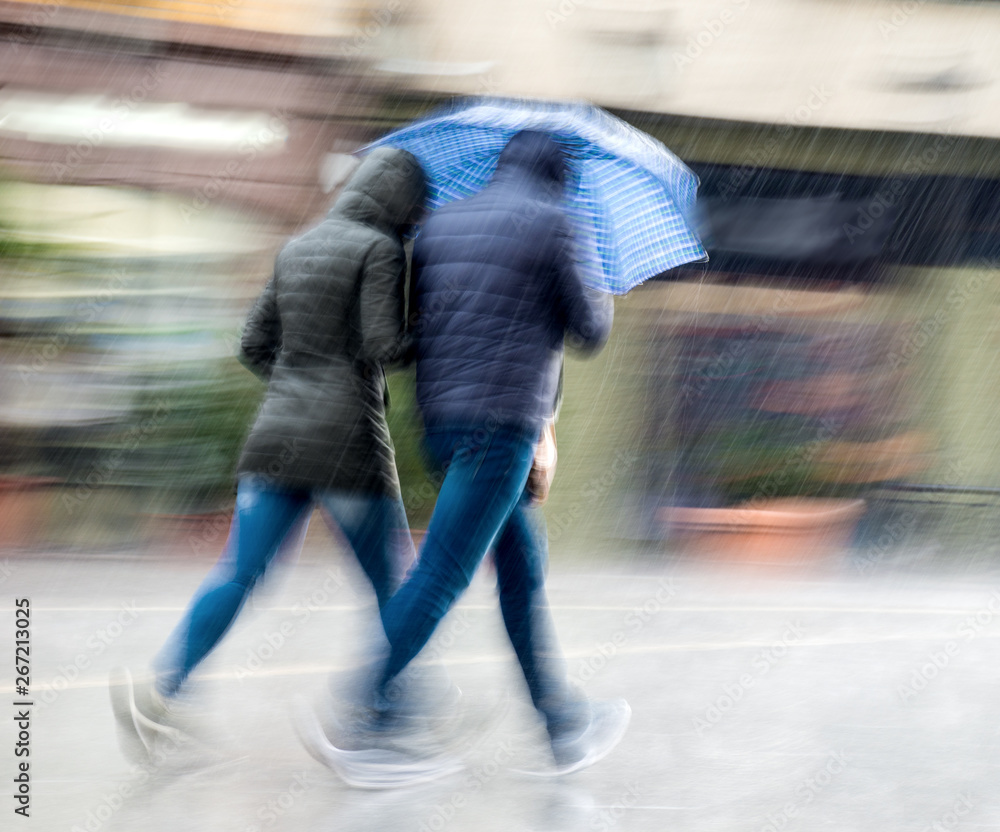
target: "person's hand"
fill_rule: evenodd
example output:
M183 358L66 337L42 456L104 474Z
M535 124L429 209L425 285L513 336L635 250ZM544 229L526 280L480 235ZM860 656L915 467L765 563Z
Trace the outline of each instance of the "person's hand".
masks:
M531 505L536 506L543 505L547 500L552 482L555 474L557 459L557 451L554 424L554 420L550 419L545 422L542 433L535 450L535 456L528 478L527 489L531 496Z

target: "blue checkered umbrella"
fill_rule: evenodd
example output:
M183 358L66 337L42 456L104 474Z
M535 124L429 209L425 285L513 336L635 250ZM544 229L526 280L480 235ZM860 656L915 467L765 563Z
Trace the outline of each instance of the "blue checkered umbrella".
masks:
M565 209L573 225L580 264L590 286L620 295L647 279L689 262L707 260L707 255L692 226L698 178L660 142L594 106L490 98L469 100L447 107L383 137L360 152L384 145L405 149L416 156L429 177L429 209L475 194L491 180L501 150L517 131L534 130L550 133L567 153L569 169L565 190Z

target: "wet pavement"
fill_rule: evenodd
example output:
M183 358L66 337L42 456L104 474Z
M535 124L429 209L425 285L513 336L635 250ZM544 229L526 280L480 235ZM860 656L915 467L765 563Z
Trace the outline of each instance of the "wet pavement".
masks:
M199 675L195 700L212 729L218 760L211 767L189 768L182 756L156 769L130 764L119 752L108 697L107 672L118 663L142 670L166 637L211 562L187 557L0 557L8 651L14 650L14 599L31 599L30 819L12 813L17 801L5 799L3 830L297 830L720 830L746 832L789 830L970 830L1000 827L1000 569L854 569L848 561L817 570L710 569L688 561L650 558L552 567L549 596L570 673L593 697L626 696L634 710L631 728L617 751L591 769L556 781L526 777L517 770L544 764L544 745L502 629L489 574L484 571L428 649L428 660L441 663L463 691L472 718L507 688L513 704L480 739L463 774L426 786L387 792L353 791L308 756L292 729L289 705L296 694L320 700L332 672L350 670L361 658L374 613L349 559L306 552L294 566L280 565ZM6 703L0 742L5 783L17 776L14 674L9 661L1 681Z

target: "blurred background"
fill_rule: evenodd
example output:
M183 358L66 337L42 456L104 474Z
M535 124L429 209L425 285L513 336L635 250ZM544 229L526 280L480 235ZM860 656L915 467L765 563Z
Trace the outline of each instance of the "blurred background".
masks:
M898 558L990 558L1000 503L998 308L1000 236L1000 8L993 3L802 0L518 0L500 5L479 0L297 0L34 2L0 1L0 512L0 547L12 551L162 550L216 556L227 530L236 457L263 389L235 360L242 322L284 240L324 215L359 146L457 94L588 99L662 140L699 175L702 232L712 261L669 273L618 299L613 340L596 361L568 363L565 403L558 426L560 463L547 513L553 557L607 560L647 553L776 560L843 551L860 570ZM410 373L393 375L391 424L411 526L425 528L436 492L421 463Z

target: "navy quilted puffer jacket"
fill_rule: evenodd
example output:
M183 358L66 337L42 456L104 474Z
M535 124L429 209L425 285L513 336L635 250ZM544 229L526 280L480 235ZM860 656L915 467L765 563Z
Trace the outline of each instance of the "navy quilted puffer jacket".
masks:
M475 196L442 207L428 219L414 245L413 262L415 318L411 317L417 360L417 398L426 427L510 424L536 432L554 408L564 342L590 353L600 348L610 333L613 305L610 297L585 288L575 264L568 223L558 204L565 176L565 161L559 146L544 133L523 132L514 136L501 154L495 175L488 186Z

